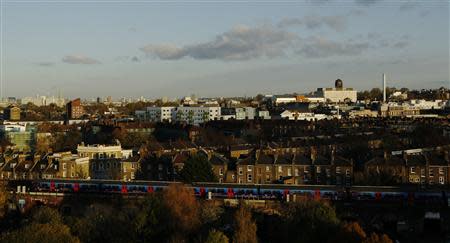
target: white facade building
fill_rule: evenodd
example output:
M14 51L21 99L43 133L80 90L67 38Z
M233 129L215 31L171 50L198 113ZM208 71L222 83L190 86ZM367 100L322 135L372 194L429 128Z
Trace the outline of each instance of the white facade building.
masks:
M217 106L215 107L204 107L200 106L192 107L180 106L175 109L175 121L180 122L185 122L192 125L198 125L205 122L213 120L220 120L221 114L221 108Z
M132 150L128 150L122 149L121 145L98 145L100 144L92 145L86 145L82 144L77 146L77 153L79 157L87 157L90 159L106 159L110 158L121 159L127 159L131 157L132 157Z
M340 116L339 115L335 116L330 116L323 114L316 114L308 112L302 112L286 110L280 114L281 119L296 120L303 120L310 121L327 119L340 118Z
M335 88L318 88L316 92L314 93L314 97L321 98L322 98L327 102L337 103L350 102L355 103L357 100L357 91L352 89L353 88L343 88L343 81L339 79L335 81Z
M161 122L166 121L171 122L174 118L176 107L148 107L144 110L139 110L135 112L136 117L140 120L144 120L154 122Z
M206 107L202 106L181 106L177 107L148 107L144 110L136 111L135 114L138 119L147 121L156 122L161 122L165 121L172 122L185 122L192 125L198 125L205 122L212 120L220 120L221 114L221 110L219 106Z

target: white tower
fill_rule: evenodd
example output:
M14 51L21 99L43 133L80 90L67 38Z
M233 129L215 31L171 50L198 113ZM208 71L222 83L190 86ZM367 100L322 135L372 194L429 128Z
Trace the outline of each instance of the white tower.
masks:
M383 72L382 76L382 80L383 84L382 82L383 88L383 103L387 102L386 101L386 76Z

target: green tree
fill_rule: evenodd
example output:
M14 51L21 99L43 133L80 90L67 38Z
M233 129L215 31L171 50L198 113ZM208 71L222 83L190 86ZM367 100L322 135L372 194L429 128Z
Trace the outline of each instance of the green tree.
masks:
M336 215L334 208L322 202L314 201L305 201L296 203L290 204L284 212L284 216L286 219L286 227L289 232L295 232L299 229L303 229L299 233L291 236L291 240L295 242L326 242L333 233L338 229L339 221ZM324 232L328 232L328 234L324 234Z
M0 239L0 242L17 243L39 242L54 243L75 243L80 242L78 238L72 235L69 227L63 223L61 216L57 210L46 207L41 207L34 210L27 225L21 228L3 234Z
M185 163L182 170L180 171L180 175L183 180L188 183L195 182L213 182L217 180L213 172L211 163L207 159L205 156L196 155L189 158Z
M229 241L228 237L222 232L217 230L214 230L214 229L210 231L206 240L205 243L228 243Z
M74 237L71 233L69 227L63 224L47 224L31 223L31 224L24 227L24 228L13 231L12 232L3 234L1 238L0 237L0 242L17 243L42 242L49 243L76 243L80 242L78 238Z

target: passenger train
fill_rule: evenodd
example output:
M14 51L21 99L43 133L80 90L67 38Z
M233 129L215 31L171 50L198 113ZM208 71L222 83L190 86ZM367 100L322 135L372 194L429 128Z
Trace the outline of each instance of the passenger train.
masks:
M244 184L222 183L193 183L187 186L192 189L196 196L207 198L252 199L275 200L287 200L295 198L320 199L335 201L363 201L396 202L422 204L448 204L448 197L450 194L450 188L442 189L422 189L416 186L344 186L322 185L296 185L274 184ZM76 180L54 179L42 179L40 180L23 180L9 181L8 186L13 190L17 187L23 188L25 186L26 190L30 192L58 192L72 194L83 194L87 193L100 194L116 194L139 195L161 191L165 188L172 184L180 184L180 182L148 181L132 181L102 180Z

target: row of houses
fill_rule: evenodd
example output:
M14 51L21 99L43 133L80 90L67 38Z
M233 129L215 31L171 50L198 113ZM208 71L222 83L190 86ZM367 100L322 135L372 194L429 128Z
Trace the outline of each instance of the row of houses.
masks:
M132 150L123 150L120 145L114 145L110 146L102 145L86 145L82 144L78 146L77 153L73 155L69 150L68 152L40 154L24 153L5 153L0 158L0 179L49 179L53 178L74 179L109 179L132 180L136 178L136 174L139 167L139 156L133 156Z
M304 149L297 152L280 152L267 149L252 149L248 146L233 150L230 156L210 150L203 149L196 151L189 151L170 153L166 153L162 155L153 155L141 161L141 176L150 180L179 180L178 174L187 159L195 154L205 156L211 164L214 173L219 183L260 184L269 184L278 183L299 185L304 184L337 185L347 186L355 183L356 175L375 178L385 176L392 178L394 184L450 185L450 162L448 151L438 150L413 152L407 151L399 153L386 153L379 155L374 155L372 159L363 163L363 168L356 169L356 164L353 160L345 158L339 155L332 149L325 153L314 148Z

